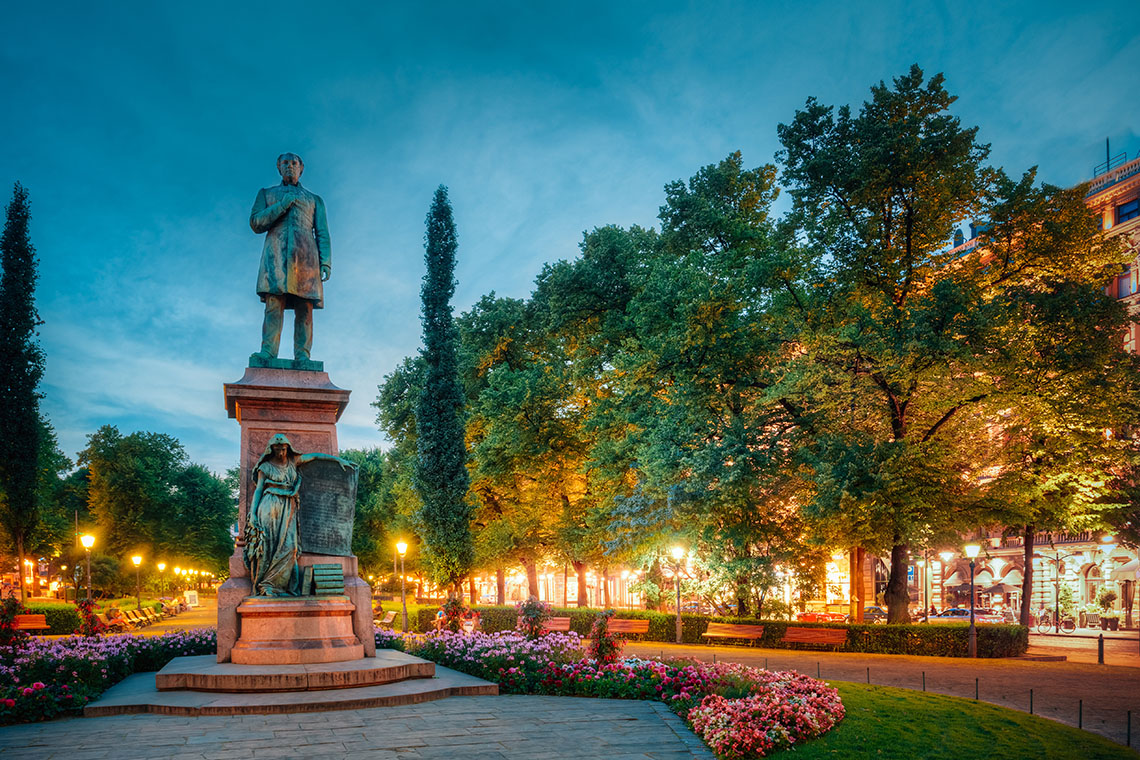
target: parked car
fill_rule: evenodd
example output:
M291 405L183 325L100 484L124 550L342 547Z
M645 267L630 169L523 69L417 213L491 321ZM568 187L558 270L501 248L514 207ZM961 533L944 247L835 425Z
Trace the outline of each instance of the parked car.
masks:
M848 617L847 611L849 605L839 604L829 604L823 609L814 609L803 612L797 614L796 619L802 622L845 622Z
M886 609L876 606L866 606L863 612L863 622L877 624L886 623L888 616Z
M957 622L968 623L970 619L970 608L951 608L929 618L930 623L950 623ZM1000 623L1004 622L1002 615L998 614L987 608L975 608L975 623Z

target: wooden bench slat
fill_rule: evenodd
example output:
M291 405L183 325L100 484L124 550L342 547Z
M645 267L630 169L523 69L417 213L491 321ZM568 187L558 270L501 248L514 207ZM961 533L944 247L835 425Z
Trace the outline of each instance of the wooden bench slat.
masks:
M610 618L608 625L608 630L612 633L644 634L648 632L649 626L649 620L624 619Z
M846 643L847 635L847 629L813 628L788 627L781 641L788 643L811 643L833 645L842 645Z
M51 628L47 623L45 614L16 614L14 621L14 627L18 630L46 630Z
M710 622L705 632L700 635L707 637L730 638L758 639L762 637L764 629L764 625L744 624L730 624Z

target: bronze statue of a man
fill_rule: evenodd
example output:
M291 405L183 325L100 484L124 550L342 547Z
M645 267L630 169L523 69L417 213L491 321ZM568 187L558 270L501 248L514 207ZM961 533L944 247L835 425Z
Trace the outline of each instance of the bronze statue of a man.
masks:
M285 308L294 310L294 360L309 360L312 341L312 310L323 308L323 282L331 275L331 252L324 201L300 185L300 179L304 166L300 157L292 153L285 153L277 158L277 167L282 179L281 185L260 189L250 215L250 226L255 233L266 233L256 289L265 306L261 350L250 358L267 360L277 358Z

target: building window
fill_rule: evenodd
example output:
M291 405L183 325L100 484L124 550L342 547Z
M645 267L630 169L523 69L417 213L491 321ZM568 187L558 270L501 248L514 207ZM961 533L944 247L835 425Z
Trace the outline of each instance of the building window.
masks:
M1117 206L1116 209L1116 223L1119 224L1140 216L1140 198L1137 198Z
M1131 270L1130 265L1124 265L1122 273L1117 277L1117 299L1123 299L1133 294Z

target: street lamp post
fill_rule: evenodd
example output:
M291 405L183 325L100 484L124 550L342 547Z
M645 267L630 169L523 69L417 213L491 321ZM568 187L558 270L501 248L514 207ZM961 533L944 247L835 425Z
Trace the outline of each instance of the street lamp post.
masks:
M920 568L922 575L922 593L923 615L923 623L928 622L929 602L929 596L927 587L928 575L926 553L925 549L923 559L919 560L917 564Z
M675 562L674 579L676 590L676 615L675 632L676 644L682 644L682 629L683 627L681 613L681 561L685 553L684 547L676 546L670 551Z
M969 544L964 547L964 551L966 555L970 560L970 601L971 601L969 630L968 639L968 656L975 659L977 655L977 634L975 620L975 607L974 584L975 562L976 558L980 552L981 547L976 544Z
M160 600L164 595L164 577L163 573L165 569L166 565L163 561L157 564L157 568L160 574Z
M90 558L90 551L94 544L95 540L94 536L85 533L80 539L86 553L87 600L91 601L92 597L91 573Z
M397 544L397 549L400 559L401 592L402 612L402 631L406 633L408 630L408 626L406 600L406 586L404 568L404 559L407 549L407 543L400 540Z
M945 585L946 573L946 568L950 561L953 557L954 553L950 551L943 551L939 553L939 555L942 561L941 574L941 592L942 610L946 609L946 589Z
M136 571L136 609L141 611L141 592L140 569L142 558L140 555L134 555L131 559Z

